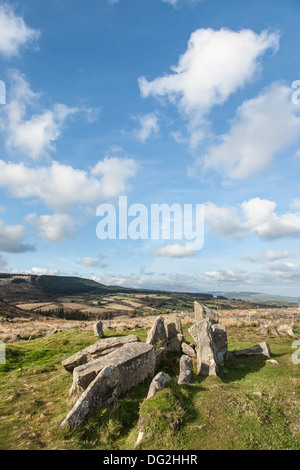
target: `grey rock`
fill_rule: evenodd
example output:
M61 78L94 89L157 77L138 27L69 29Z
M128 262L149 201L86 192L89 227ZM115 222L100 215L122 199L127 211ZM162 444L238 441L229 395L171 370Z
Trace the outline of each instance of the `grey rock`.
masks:
M84 364L115 351L126 344L140 341L138 337L134 335L129 335L127 336L113 337L105 339L100 340L88 347L76 353L63 361L62 360L62 364L68 372L71 372L77 367Z
M233 352L234 356L244 356L253 357L251 356L264 358L266 357L270 358L270 349L268 343L264 342L262 342L250 348L242 350L238 350Z
M156 358L156 365L158 365L164 360L166 356L168 351L167 348L163 347L159 347L155 352Z
M61 424L61 427L77 427L82 425L93 409L98 408L107 408L114 404L121 395L145 381L149 376L153 377L155 366L155 352L153 346L142 343L134 343L126 345L122 348L104 357L102 367L98 364L101 368L97 374L94 368L95 377L89 382L86 388L64 420ZM109 356L109 361L106 360Z
M178 334L174 337L169 341L168 340L167 347L168 351L173 352L180 352L181 350L181 346L185 338L184 335Z
M225 325L219 323L217 324L212 325L213 339L213 345L215 357L217 364L223 366L228 357L228 345L226 329Z
M217 375L218 370L214 347L213 342L213 332L212 328L213 322L208 318L206 318L201 321L195 324L188 330L195 341L196 345L197 359L197 370L199 374L207 376L210 375Z
M217 311L195 301L194 303L194 307L195 321L196 323L201 321L206 318L208 318L214 323L218 323L219 321L219 316Z
M153 379L150 385L147 397L147 399L149 399L155 396L158 391L166 387L167 383L171 380L171 377L167 374L163 372L159 372Z
M191 357L195 357L196 355L196 353L193 347L189 344L185 342L184 341L181 345L182 352L186 355Z
M103 326L102 321L97 321L93 326L94 335L97 337L102 338L104 337L103 328Z
M183 355L180 360L180 372L178 380L178 384L189 384L191 379L192 373L192 360L189 356Z
M156 362L156 357L154 347L151 345L140 342L134 342L125 345L117 350L88 363L77 367L73 371L73 383L70 392L70 396L86 389L101 371L105 366L117 366L121 373L122 377L122 383L127 384L125 388L131 388L131 382L135 383L134 374L136 374L138 383L150 376L153 376Z
M172 340L172 339L178 335L178 334L183 335L181 320L179 316L178 316L173 319L164 320L167 338L168 341Z
M164 321L163 317L159 316L155 318L155 320L153 325L149 331L147 337L146 343L154 345L158 343L163 347L166 346L167 342L167 336L165 328Z

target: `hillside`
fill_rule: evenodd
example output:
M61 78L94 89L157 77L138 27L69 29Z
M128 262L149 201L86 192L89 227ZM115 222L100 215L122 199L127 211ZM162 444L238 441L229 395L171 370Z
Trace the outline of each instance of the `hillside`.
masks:
M106 286L90 279L68 276L35 275L9 274L0 274L0 297L7 301L16 303L34 300L35 301L48 301L58 297L84 295L102 295L124 293L137 293L141 294L162 293L169 293L166 291L161 291L142 289L135 289L118 286ZM198 294L191 295L204 299L212 299L214 295L208 294Z

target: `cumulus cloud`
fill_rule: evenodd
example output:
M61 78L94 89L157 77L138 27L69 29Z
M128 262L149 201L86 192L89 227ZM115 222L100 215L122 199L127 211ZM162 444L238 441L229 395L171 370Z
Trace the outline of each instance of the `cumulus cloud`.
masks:
M0 256L0 272L11 272L11 269L8 262L6 258L4 258L1 254Z
M108 198L113 197L128 191L128 179L136 174L137 166L134 160L126 158L112 157L105 157L105 159L97 163L95 167L88 171L76 169L69 165L65 165L55 161L47 166L38 166L33 168L22 163L18 163L6 162L0 159L0 187L7 188L12 197L24 199L33 198L38 198L48 207L58 212L63 212L79 204L96 204Z
M65 126L67 119L81 110L76 107L69 107L63 104L57 103L53 105L52 109L46 109L40 110L39 102L40 94L32 91L24 76L17 71L11 71L11 77L12 87L8 102L2 111L4 116L1 120L1 130L7 134L6 143L9 150L13 151L17 151L33 159L37 159L42 156L46 156L51 152L55 152L55 142L61 135ZM30 110L31 116L27 117Z
M215 30L209 29L199 29L192 33L188 43L188 48L180 57L177 65L172 67L172 73L158 77L151 81L144 77L138 79L140 90L143 97L153 96L157 98L164 98L178 107L179 111L188 121L188 126L191 137L191 145L196 146L199 140L203 138L203 131L201 127L205 115L216 105L222 105L231 95L248 82L253 79L259 68L259 60L268 49L277 50L279 42L279 34L263 31L259 35L249 29L236 32L226 29Z
M30 214L25 218L26 222L32 225L36 230L36 236L48 242L58 242L62 240L76 235L77 232L75 226L75 222L73 218L65 214L61 214L45 215L37 216L37 214Z
M156 250L151 253L152 256L157 257L163 257L180 258L192 256L194 256L199 252L185 248L185 246L178 244L170 244L172 245L167 245Z
M100 258L86 257L82 257L80 260L85 266L90 268L93 267L98 267L103 268L107 266L107 264L103 263Z
M25 45L31 43L38 38L40 34L39 31L33 29L27 26L23 18L16 15L12 7L6 3L0 5L0 54L6 57L18 55L20 48Z
M26 232L25 228L21 225L9 226L11 225L5 225L1 219L0 221L0 252L15 253L23 253L29 251L33 251L36 249L31 245L23 243L26 236Z
M265 199L261 199L257 197L241 203L238 208L232 207L219 207L210 203L206 204L205 219L213 233L217 235L228 235L232 236L253 233L263 240L270 240L279 238L292 236L296 237L300 237L300 212L289 212L279 215L275 211L277 205L276 202Z
M291 88L278 84L274 84L257 97L246 101L238 108L235 118L232 122L229 132L221 137L220 142L216 145L211 147L205 155L197 160L196 165L201 165L205 169L212 169L231 179L241 180L259 172L268 166L276 154L293 143L300 138L300 116L296 115L297 107L291 102Z
M149 113L147 114L135 117L133 118L139 122L140 127L134 131L134 133L136 137L140 142L145 143L147 139L149 139L152 135L156 136L159 130L158 117L155 113Z

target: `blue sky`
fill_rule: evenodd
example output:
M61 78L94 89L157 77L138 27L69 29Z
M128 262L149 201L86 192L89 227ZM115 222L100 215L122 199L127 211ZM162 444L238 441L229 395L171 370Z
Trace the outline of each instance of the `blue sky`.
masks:
M199 292L230 290L256 291L295 296L299 295L300 267L300 99L299 0L264 0L118 0L53 0L49 1L0 1L0 80L6 84L6 103L0 106L0 271L84 276L108 284ZM115 239L100 240L96 235L98 206L105 203L118 207L119 196L128 196L128 205L140 203L150 210L152 204L204 205L204 244L202 250L185 250L185 240Z

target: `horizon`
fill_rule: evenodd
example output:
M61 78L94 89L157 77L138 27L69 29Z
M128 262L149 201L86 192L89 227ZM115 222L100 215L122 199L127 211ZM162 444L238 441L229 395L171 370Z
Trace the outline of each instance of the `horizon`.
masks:
M0 1L0 272L71 276L91 279L105 285L178 292L249 292L298 298L300 278L300 53L295 45L300 41L299 24L300 3L295 0L244 1L200 0L90 0L88 9L80 0L41 3L35 0ZM117 208L122 209L125 200L127 213L117 220L109 217ZM147 216L154 207L161 209L153 227Z

